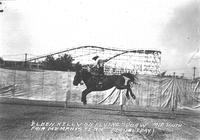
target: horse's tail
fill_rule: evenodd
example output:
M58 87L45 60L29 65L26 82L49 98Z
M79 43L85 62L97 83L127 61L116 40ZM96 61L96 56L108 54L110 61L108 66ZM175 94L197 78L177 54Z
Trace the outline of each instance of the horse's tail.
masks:
M132 90L131 90L131 82L133 82L133 84L136 84L135 80L137 77L134 74L131 74L131 73L123 73L123 74L121 74L122 76L128 78L129 80L127 81L127 86L129 86L129 88L127 89L126 96L129 99L129 94L128 93L130 93L131 96L132 96L133 99L137 98L135 97L135 95L132 93ZM130 91L130 92L128 92L128 91ZM128 90L129 89L129 90Z

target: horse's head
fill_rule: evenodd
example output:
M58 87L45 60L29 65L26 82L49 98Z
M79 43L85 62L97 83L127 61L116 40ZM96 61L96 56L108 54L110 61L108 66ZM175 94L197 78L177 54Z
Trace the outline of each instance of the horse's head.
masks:
M85 85L87 81L91 76L91 74L92 73L88 72L87 68L83 67L78 67L80 68L76 69L76 73L73 81L73 85L77 86L79 84L83 84L82 80L83 82L84 80Z
M76 73L74 77L73 84L73 85L78 86L78 84L80 84L83 79L82 78L82 69L78 70L76 70Z

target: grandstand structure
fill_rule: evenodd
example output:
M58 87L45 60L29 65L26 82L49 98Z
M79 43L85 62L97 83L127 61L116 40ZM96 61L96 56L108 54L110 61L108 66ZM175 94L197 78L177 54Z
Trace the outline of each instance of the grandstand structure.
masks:
M124 72L136 73L143 74L152 75L156 75L160 73L161 59L161 51L155 50L136 49L132 50L127 50L112 48L108 48L96 46L82 46L80 47L72 48L64 50L58 52L40 56L28 59L29 62L36 61L40 61L40 60L45 58L50 55L56 56L57 55L61 55L65 53L71 55L74 59L74 63L78 62L83 65L90 65L94 64L94 60L92 60L93 57L98 55L101 59L107 59L112 58L105 65L105 74L109 75L110 74L120 74Z

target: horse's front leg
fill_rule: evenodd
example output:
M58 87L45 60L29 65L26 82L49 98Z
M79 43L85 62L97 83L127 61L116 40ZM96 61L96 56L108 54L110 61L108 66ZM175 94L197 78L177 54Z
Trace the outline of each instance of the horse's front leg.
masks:
M81 101L82 101L84 105L88 103L87 102L86 98L87 94L91 92L91 90L89 89L85 89L82 93Z

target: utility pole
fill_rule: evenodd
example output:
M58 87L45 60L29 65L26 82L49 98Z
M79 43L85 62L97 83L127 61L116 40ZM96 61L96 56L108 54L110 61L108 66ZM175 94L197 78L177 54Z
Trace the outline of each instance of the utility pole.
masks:
M182 73L182 77L184 78L184 73Z
M196 67L193 67L193 81L195 79L196 71Z
M176 73L174 72L173 72L173 76L174 78Z
M25 62L27 62L27 53L25 53Z
M25 68L27 68L27 53L25 53Z

